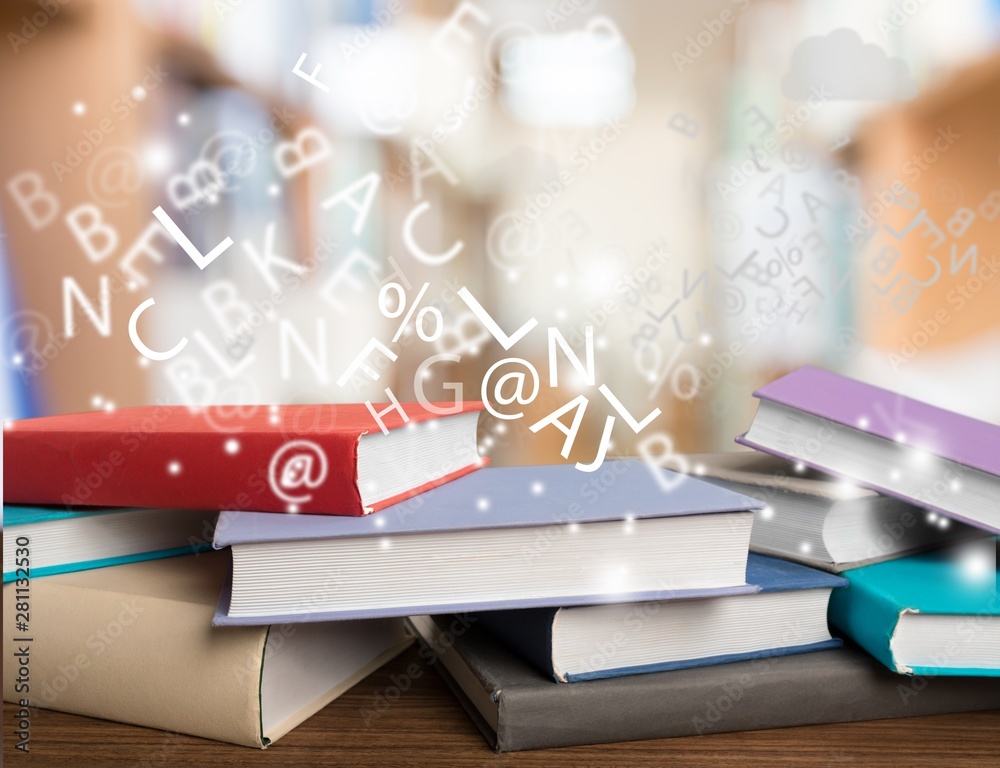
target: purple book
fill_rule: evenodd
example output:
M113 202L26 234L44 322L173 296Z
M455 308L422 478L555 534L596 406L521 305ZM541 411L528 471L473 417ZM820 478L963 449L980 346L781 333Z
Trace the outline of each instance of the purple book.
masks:
M968 417L818 368L807 365L754 392L761 402L749 430L737 442L840 477L852 483L925 507L931 520L944 530L950 517L992 532L1000 531L1000 427Z
M763 506L754 499L639 461L607 461L598 473L581 473L572 465L487 468L363 518L282 515L248 512L221 512L213 546L232 548L233 558L232 584L221 598L214 625L279 623L616 602L751 593L757 589L746 584L746 565L753 511Z

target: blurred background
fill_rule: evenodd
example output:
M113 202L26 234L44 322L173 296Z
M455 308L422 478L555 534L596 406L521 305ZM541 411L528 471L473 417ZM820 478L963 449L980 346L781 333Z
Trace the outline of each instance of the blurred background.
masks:
M354 0L6 0L0 8L4 39L0 46L0 232L4 418L160 403L214 405L223 419L259 404L375 400L452 399L490 397L507 419L487 419L483 442L497 463L558 462L566 435L551 425L533 433L526 428L582 395L588 403L569 459L590 462L598 449L607 416L619 413L598 387L603 383L637 422L661 409L638 433L618 416L609 453L727 450L752 417L754 388L804 363L825 366L985 420L1000 421L1000 220L1000 3L995 0L712 0L705 2ZM533 318L539 325L504 350L457 294L465 286L508 335ZM201 270L152 213L160 207L203 255L229 237L233 244ZM188 343L170 359L150 360L130 341L129 318L147 299L155 299L135 325L143 343L160 352ZM366 356L377 379L349 368L372 338L387 346ZM587 368L588 326L592 327L593 377ZM396 328L419 305L403 333Z

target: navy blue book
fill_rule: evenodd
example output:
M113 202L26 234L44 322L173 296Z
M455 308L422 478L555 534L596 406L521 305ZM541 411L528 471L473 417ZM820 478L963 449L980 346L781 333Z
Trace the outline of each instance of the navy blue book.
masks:
M755 499L636 460L606 462L599 473L583 474L571 465L485 468L363 518L222 511L212 545L232 548L232 587L223 594L213 622L217 625L282 623L649 600L684 595L692 598L718 592L747 593L757 588L746 585L746 564Z
M847 585L846 579L798 564L751 553L747 567L747 582L760 587L758 592L742 595L725 594L693 599L672 599L632 603L613 603L605 605L484 612L473 615L478 624L559 682L573 682L710 665L828 649L840 646L842 641L830 637L826 617L831 590Z

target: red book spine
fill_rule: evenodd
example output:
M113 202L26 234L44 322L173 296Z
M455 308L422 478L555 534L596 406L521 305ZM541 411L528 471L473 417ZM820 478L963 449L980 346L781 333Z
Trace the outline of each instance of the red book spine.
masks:
M277 433L166 432L162 431L94 432L18 431L16 425L5 432L4 469L4 501L10 503L53 504L72 506L118 506L196 508L311 513L356 516L365 514L357 484L357 444L361 433L333 432L294 442Z
M29 419L4 425L4 501L9 503L240 510L359 516L395 503L483 466L479 462L365 508L358 485L358 449L360 437L437 418L441 411L426 410L418 404L406 404L406 418L399 409L389 413L377 424L365 404L256 406L249 415L220 423L208 410L171 406L151 406ZM482 403L461 403L461 412L479 411Z

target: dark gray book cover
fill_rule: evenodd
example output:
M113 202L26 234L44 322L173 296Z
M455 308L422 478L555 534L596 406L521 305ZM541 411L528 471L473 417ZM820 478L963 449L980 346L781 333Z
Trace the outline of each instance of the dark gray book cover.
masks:
M500 752L829 723L1000 709L1000 687L990 678L940 678L899 676L855 646L790 656L778 656L720 665L566 684L557 683L514 654L465 616L420 617L410 620L419 637L434 653L435 665L491 746Z

